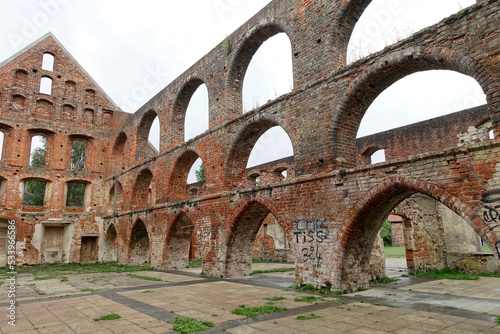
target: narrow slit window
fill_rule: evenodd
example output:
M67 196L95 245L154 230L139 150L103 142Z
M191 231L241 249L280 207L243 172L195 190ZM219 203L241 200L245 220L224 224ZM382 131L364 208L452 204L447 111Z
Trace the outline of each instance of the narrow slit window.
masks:
M3 159L3 145L5 136L3 132L1 130L0 132L0 161L4 160Z
M72 151L71 166L71 170L76 171L83 171L85 167L86 143L82 141L75 141L73 142Z
M55 58L52 54L48 53L44 53L43 55L42 62L42 70L53 71L54 66L54 62Z
M38 91L42 94L52 95L52 79L48 77L42 77L40 83L40 91Z

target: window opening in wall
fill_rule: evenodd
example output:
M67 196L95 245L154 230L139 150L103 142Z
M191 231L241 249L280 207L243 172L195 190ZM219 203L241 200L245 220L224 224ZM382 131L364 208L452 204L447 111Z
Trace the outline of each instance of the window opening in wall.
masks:
M53 55L49 53L45 53L43 54L42 63L42 70L53 71L54 65L54 61L55 59Z
M7 252L7 244L8 226L8 221L4 219L0 219L0 254L3 254Z
M187 184L191 184L199 182L203 182L206 181L206 174L205 166L201 158L198 158L194 163L192 166L190 171L188 175Z
M477 0L445 0L439 1L439 5L433 0L407 1L402 1L372 0L361 16L355 26L350 39L347 52L347 62L350 63L369 55L410 36L415 32L434 24L466 7L475 4ZM432 11L427 10L432 7Z
M285 33L280 33L266 40L252 58L246 73L243 83L243 111L247 112L263 105L269 101L289 92L293 90L293 77L292 54L290 39Z
M73 141L72 151L71 166L71 170L76 171L83 171L85 167L86 143L82 141Z
M40 88L39 92L43 94L51 95L52 93L52 79L48 77L42 77L40 81Z
M283 158L292 156L294 155L292 143L287 133L279 126L271 128L267 131L258 139L253 148L248 159L247 168L278 160Z
M494 130L490 130L488 134L490 140L493 139L495 139L494 132Z
M67 189L66 206L71 207L83 207L84 205L85 191L85 184L80 182L68 182L67 185Z
M451 70L429 70L411 74L397 81L378 95L370 105L362 119L357 134L357 138L434 118L455 112L486 104L486 97L480 85L471 77Z
M371 155L371 163L374 164L384 162L386 161L385 153L385 149L379 149Z
M0 177L0 200L4 198L7 192L7 180L4 178Z
M185 118L184 135L184 140L187 141L203 133L209 129L209 104L208 91L205 85L201 85L195 92L190 99Z
M3 132L1 130L0 133L0 161L3 160L3 145L5 136Z
M44 206L44 198L45 194L46 182L37 180L26 180L25 183L24 196L23 201L23 205L30 206Z
M47 151L47 147L48 141L47 137L38 135L32 137L31 143L30 158L30 164L29 162L30 167L45 168Z
M150 129L148 137L148 141L156 151L155 155L159 152L160 148L160 126L159 117L156 117L153 122Z

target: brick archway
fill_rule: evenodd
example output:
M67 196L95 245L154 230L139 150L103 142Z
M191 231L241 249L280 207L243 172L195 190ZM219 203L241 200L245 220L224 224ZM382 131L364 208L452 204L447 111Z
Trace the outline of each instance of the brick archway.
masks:
M497 110L500 103L500 98L494 97L494 93L499 91L499 85L489 72L487 67L480 64L472 58L451 49L437 47L429 50L424 48L412 48L388 54L365 69L366 73L350 84L337 105L337 114L333 117L329 132L334 144L334 155L344 154L338 160L346 161L346 167L354 167L357 159L354 155L357 131L367 109L380 93L404 77L420 71L431 70L452 70L474 78L478 83L487 97L489 112L492 119L496 119Z
M137 219L132 228L130 232L128 248L129 248L128 256L129 260L129 263L139 265L150 261L151 257L150 252L150 237L146 225L142 219Z
M225 261L223 255L223 268L222 272L224 277L228 278L246 276L250 275L252 266L252 256L255 240L260 227L268 215L274 216L285 232L285 236L291 243L290 227L284 225L282 220L275 213L271 204L265 202L258 199L254 199L245 202L235 214L226 232Z
M139 124L137 129L136 146L136 158L141 159L145 159L149 158L154 155L153 153L153 149L150 145L148 140L150 131L154 121L159 116L157 112L151 109L144 113ZM161 142L160 140L160 146L159 150L162 151Z
M288 37L293 36L281 23L272 21L268 19L262 21L250 30L247 33L243 40L239 41L237 45L232 41L227 41L230 45L225 47L233 48L232 43L234 43L234 49L231 53L233 59L228 68L228 74L225 85L225 88L230 94L227 104L230 109L229 113L231 118L237 117L243 113L243 103L242 96L244 79L252 58L264 42L270 38L280 33L285 33ZM292 53L294 53L294 46L292 42ZM227 49L228 54L230 49Z
M188 215L184 212L180 212L171 225L170 224L166 234L163 261L163 267L170 269L179 269L186 268L189 263L189 253L193 234L195 227Z
M368 286L368 268L370 260L370 254L376 234L380 229L386 216L401 202L413 194L420 193L432 198L446 206L465 219L474 229L480 235L486 240L488 239L484 232L488 230L483 222L469 206L456 197L436 186L423 181L399 176L386 178L387 179L372 189L350 210L345 224L340 233L341 247L343 253L342 258L342 266L340 272L340 284L349 289L354 289L360 286Z
M168 185L169 188L167 192L169 194L168 199L169 202L173 202L184 201L187 197L186 188L188 176L193 165L200 157L204 164L207 159L205 159L202 157L195 151L191 149L187 149L182 151L176 159L174 159L174 163L170 173ZM208 181L211 174L207 172L206 174L206 178ZM205 165L206 172L207 171L209 170L208 165Z

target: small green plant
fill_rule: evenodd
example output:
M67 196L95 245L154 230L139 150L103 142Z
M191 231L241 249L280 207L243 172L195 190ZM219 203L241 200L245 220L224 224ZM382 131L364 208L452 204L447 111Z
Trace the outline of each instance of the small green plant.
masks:
M219 315L215 314L210 315L213 317L219 317L217 316Z
M130 274L129 276L133 278L144 279L144 280L157 281L163 281L159 278L147 276L144 276L140 275Z
M34 280L45 280L52 279L55 277L51 275L48 276L38 276L34 277Z
M382 277L378 275L374 278L376 279L373 279L368 283L372 284L389 283L397 281L397 279L389 277L386 276Z
M251 275L252 275L267 273L286 272L296 271L295 270L295 268L282 268L280 269L262 270L258 270L252 271Z
M311 315L301 315L296 317L297 320L309 320L319 318L321 318L321 316L316 315L313 313L309 314Z
M286 299L285 297L281 296L273 296L275 297L267 298L263 298L266 300L273 301L277 301Z
M224 47L226 55L229 55L232 51L232 46L230 36L227 36L224 42Z
M141 293L153 293L153 291L151 290L146 290Z
M244 305L240 305L240 307L232 311L233 314L241 315L254 318L262 314L269 314L281 311L285 311L289 309L284 307L280 307L273 305L268 305L253 307L244 307Z
M95 289L85 288L80 290L82 291L80 292L88 292L93 293L97 291Z
M194 332L203 331L215 326L212 322L200 322L193 318L182 318L176 317L174 321L174 325L173 330L182 334L190 333Z
M104 315L98 318L92 319L95 321L109 320L113 320L120 319L121 317L121 316L115 313L111 313L111 314Z
M320 300L324 300L320 297L314 296L305 296L303 297L295 298L294 300L297 302L303 302L312 303L319 299Z
M188 264L188 268L201 268L202 266L202 261L201 259L199 260L190 260Z
M61 276L60 279L61 282L65 282L69 280L67 276Z
M496 322L500 324L500 317L497 317L495 320Z
M318 286L311 284L306 284L300 285L296 284L292 285L291 288L297 290L321 294L328 294L331 292L329 287L324 287ZM348 291L346 290L345 290L343 291Z

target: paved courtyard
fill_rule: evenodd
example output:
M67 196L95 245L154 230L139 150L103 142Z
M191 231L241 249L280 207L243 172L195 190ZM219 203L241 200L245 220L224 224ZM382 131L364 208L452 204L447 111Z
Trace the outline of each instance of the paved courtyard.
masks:
M404 271L396 267L389 269L388 273L399 278L397 282L374 285L371 289L340 296L331 295L307 302L295 299L316 295L288 289L294 283L293 272L261 274L246 278L226 280L202 278L198 276L199 268L173 272L145 271L141 272L69 275L64 279L35 280L32 275L25 274L18 276L16 319L16 327L9 326L6 319L8 303L6 284L3 284L0 305L4 313L0 323L1 333L174 333L172 324L176 317L189 317L201 321L211 321L215 326L203 333L371 333L500 333L500 325L495 320L500 314L500 278L481 278L477 281L460 281L399 277ZM283 311L251 318L231 313L236 308L269 305L269 303L288 309ZM254 269L290 267L286 264L254 264ZM113 313L120 315L120 319L95 321L94 319ZM319 316L313 319L297 320L298 315ZM154 281L143 278L143 276L159 279Z

